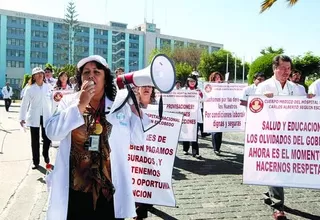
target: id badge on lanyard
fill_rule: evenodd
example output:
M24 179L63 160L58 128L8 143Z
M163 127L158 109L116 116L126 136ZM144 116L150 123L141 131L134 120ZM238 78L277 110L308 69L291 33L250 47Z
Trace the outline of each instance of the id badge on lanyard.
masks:
M86 147L88 151L100 152L99 151L100 136L98 135L90 135L88 139L85 144Z

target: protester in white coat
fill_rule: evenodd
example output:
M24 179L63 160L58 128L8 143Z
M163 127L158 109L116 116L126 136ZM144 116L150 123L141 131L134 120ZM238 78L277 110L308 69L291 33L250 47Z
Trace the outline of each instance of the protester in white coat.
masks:
M143 144L145 139L143 133L141 123L146 126L149 121L146 115L142 115L142 120L138 117L135 108L126 103L121 106L127 93L126 90L119 90L117 95L112 76L105 59L97 55L81 59L77 65L77 87L80 91L70 95L64 96L59 105L57 113L48 120L46 129L48 137L55 141L61 141L54 169L47 178L47 183L49 190L49 199L47 215L47 220L58 220L88 219L93 220L104 219L127 218L136 216L134 199L132 191L132 182L131 171L128 161L128 152L130 143Z
M197 128L198 128L200 123L203 123L203 119L201 111L201 108L203 95L200 89L197 88L198 83L197 78L195 75L190 75L187 79L186 85L186 89L189 90L196 90L199 94L200 99L199 103L198 112L198 123ZM183 150L185 155L188 155L189 153L190 144L191 142L192 150L192 156L200 159L201 157L199 151L198 138L198 134L196 137L196 141L188 142L190 141L184 141L182 142L183 146Z
M37 169L40 162L39 158L40 142L39 144L40 126L43 142L43 150L42 154L44 158L45 163L49 164L50 161L49 156L49 149L51 142L46 135L45 130L46 121L51 115L51 110L52 106L51 95L52 88L49 84L45 83L44 75L44 71L39 67L37 67L32 70L32 78L31 85L26 88L22 101L20 109L20 124L23 128L26 123L26 126L30 127L31 137L31 141L33 160L34 167L31 169Z
M7 112L8 112L11 105L11 101L13 93L13 91L12 87L10 87L8 82L7 81L6 86L5 85L2 89L3 98L5 102L5 108Z

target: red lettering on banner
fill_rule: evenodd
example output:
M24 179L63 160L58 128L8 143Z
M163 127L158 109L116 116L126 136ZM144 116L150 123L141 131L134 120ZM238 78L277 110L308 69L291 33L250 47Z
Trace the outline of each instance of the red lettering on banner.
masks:
M132 173L141 174L153 176L158 177L160 177L160 171L158 170L156 170L148 168L142 167L133 166L131 167L132 169Z
M247 134L247 140L246 138L247 143L257 143L258 137L257 139L257 134Z
M299 163L293 163L293 173L306 174L311 174L320 175L320 166L319 164L315 164Z
M158 138L158 142L165 143L166 143L166 136L160 136L159 134Z
M289 135L284 135L266 134L261 134L259 137L259 143L264 144L291 144L291 136Z
M263 121L262 124L262 130L280 130L281 126L281 122L277 121Z
M218 121L214 120L213 122L213 126L217 128L222 127L226 126L225 125L224 121Z
M296 149L292 149L291 152L291 159L296 160L308 160L319 161L320 159L320 150L314 150Z
M157 154L166 155L173 155L174 151L173 149L162 147L158 147L146 145L146 152Z
M132 145L130 145L130 150L143 151L144 151L144 145L139 146L135 145L130 144Z
M144 198L152 198L152 192L150 191L137 190L133 190L133 194L135 197Z
M194 109L195 106L192 104L168 104L165 106L169 109Z
M281 149L281 158L284 159L289 159L289 158L288 154L287 149Z
M319 146L320 141L320 137L318 136L307 136L306 139L306 145L311 146Z
M276 148L272 148L272 158L279 158L280 156L280 149Z
M148 134L146 138L147 141L154 141L152 142L156 141L156 135L154 134Z
M139 162L149 164L155 165L155 159L153 158L142 156L130 154L128 154L128 161Z
M166 182L161 182L153 180L143 179L137 179L136 181L137 185L142 186L146 186L155 188L164 189L170 189L170 187L168 183Z
M192 119L183 119L182 124L196 124L196 120Z
M270 152L269 148L250 148L249 151L249 157L265 158L270 158Z
M285 172L290 173L291 167L290 168L290 163L285 162L271 161L256 161L256 171L269 172Z

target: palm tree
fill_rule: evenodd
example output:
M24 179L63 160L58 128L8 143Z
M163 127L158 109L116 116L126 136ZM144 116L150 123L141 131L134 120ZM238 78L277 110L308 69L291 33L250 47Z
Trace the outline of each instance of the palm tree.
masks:
M276 0L264 0L261 5L261 9L260 13L262 13L266 10L270 8L271 8L272 5L276 2L278 1ZM296 4L299 0L285 0L287 1L289 6L292 6Z

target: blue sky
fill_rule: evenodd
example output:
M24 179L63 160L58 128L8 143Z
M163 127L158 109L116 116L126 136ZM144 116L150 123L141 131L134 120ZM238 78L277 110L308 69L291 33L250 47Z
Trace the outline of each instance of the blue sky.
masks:
M293 56L301 55L307 51L311 51L320 56L320 0L300 0L296 6L288 8L285 0L280 0L269 10L262 14L259 14L260 6L262 0L147 0L147 19L150 23L153 17L154 21L161 30L162 34L172 35L207 41L220 43L224 44L224 48L236 53L241 59L244 55L246 60L250 61L259 55L260 50L268 46L272 46L275 48L281 47L285 49L286 54ZM74 0L77 6L77 10L79 14L79 20L95 23L106 24L109 20L127 23L129 28L144 22L143 21L145 16L145 0ZM67 4L68 0L0 0L0 8L58 17L63 17L64 13L64 8ZM152 2L154 2L154 10L152 10Z

